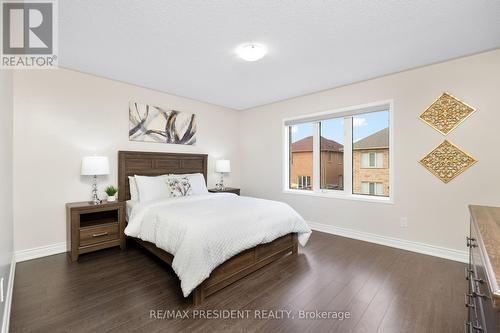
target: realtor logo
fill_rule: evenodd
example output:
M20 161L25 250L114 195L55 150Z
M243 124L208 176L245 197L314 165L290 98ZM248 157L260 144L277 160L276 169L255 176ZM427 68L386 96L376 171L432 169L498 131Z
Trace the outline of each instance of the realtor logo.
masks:
M32 68L53 68L57 66L57 38L56 5L55 0L36 1L36 0L27 2L21 1L14 1L2 0L2 49L1 68L23 69Z

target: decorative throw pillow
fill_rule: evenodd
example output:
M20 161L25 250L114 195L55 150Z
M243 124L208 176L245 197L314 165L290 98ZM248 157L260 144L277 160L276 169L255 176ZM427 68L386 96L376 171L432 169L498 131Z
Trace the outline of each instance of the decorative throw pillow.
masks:
M190 196L192 193L191 185L189 179L186 177L167 177L167 182L169 186L172 198L173 197L177 197Z

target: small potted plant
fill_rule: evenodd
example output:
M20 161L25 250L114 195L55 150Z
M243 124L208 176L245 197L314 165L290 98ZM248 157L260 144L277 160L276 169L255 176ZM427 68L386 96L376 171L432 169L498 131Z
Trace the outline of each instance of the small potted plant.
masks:
M108 202L112 202L116 201L116 194L118 191L119 190L115 187L111 185L105 189L105 191L108 196L107 200Z

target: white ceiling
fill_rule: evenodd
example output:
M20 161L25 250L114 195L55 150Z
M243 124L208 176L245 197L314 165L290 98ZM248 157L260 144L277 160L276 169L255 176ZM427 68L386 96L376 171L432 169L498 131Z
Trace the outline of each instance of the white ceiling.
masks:
M415 1L365 0L293 0L220 0L216 1L186 0L61 0L59 4L60 29L59 62L61 66L237 109L244 109L452 58L500 47L500 0L424 0ZM266 44L270 53L260 61L250 63L237 58L233 52L238 43L254 41Z

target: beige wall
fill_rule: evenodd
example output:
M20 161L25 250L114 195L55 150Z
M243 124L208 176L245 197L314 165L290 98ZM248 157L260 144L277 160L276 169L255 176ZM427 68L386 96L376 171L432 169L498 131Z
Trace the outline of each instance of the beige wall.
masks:
M10 71L0 70L0 178L2 179L0 189L0 278L4 277L4 291L7 291L7 284L9 280L9 274L13 251L13 204L12 195L13 183L12 178L13 174L12 157L13 127L13 91L12 74ZM0 303L0 329L1 331L5 303Z
M110 157L111 175L99 178L99 188L101 192L106 185L117 184L117 150L134 150L209 153L209 186L214 186L218 176L213 171L215 158L226 158L231 160L232 172L226 179L227 186L239 186L240 158L238 148L238 112L221 107L68 70L58 70L20 71L14 74L14 101L15 105L14 128L14 170L15 251L64 242L66 230L64 204L71 201L80 201L90 199L90 179L79 175L81 158L89 154L101 154ZM153 143L129 142L128 137L128 104L131 99L142 102L198 114L198 130L196 146L172 145Z
M468 219L467 205L471 203L500 205L500 172L500 162L498 125L500 121L500 102L498 98L498 90L500 86L500 49L490 52L421 68L284 101L244 111L241 115L241 122L246 125L240 129L242 194L284 201L292 205L306 220L387 236L441 246L453 249L464 250ZM395 204L388 204L354 201L282 193L283 169L283 118L390 99L394 99L394 140ZM448 136L450 140L477 158L478 163L448 184L444 184L420 165L417 161L443 140L443 136L416 117L445 90L457 96L477 108L477 112L468 119ZM400 217L408 217L408 228L400 228ZM254 135L257 128L259 135Z

